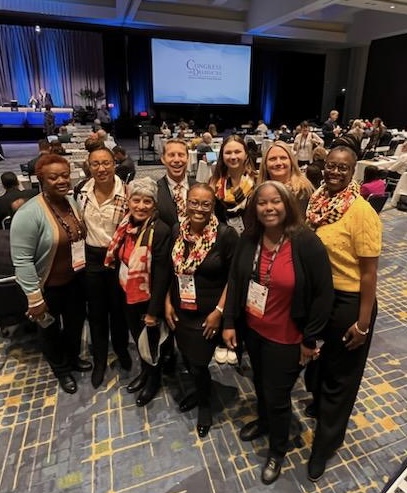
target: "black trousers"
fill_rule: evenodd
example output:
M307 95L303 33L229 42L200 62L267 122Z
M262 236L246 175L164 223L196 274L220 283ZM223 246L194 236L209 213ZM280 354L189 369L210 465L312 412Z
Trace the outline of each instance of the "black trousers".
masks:
M299 364L300 356L300 344L282 344L267 340L249 327L245 334L245 343L250 359L253 372L253 378L257 399L257 405L258 417L263 426L267 428L269 433L269 457L272 457L281 464L289 446L289 434L292 415L291 396L292 389L303 367Z
M72 365L79 356L81 347L81 342L83 327L86 316L86 305L84 285L84 273L81 272L76 274L74 279L65 285L52 287L45 286L43 296L51 315L55 318L55 322L46 328L44 328L38 325L38 334L41 348L44 356L50 365L54 373L57 378L68 374L72 369Z
M314 366L314 387L313 392L318 414L318 420L312 450L313 455L327 460L341 445L344 439L348 423L357 395L364 370L370 346L374 324L377 313L377 304L375 303L370 322L370 331L366 338L365 344L352 351L346 349L342 340L343 336L347 330L358 318L359 313L360 297L359 293L348 293L336 290L333 313L324 334L325 343L322 348L318 364Z
M123 355L127 353L128 341L128 330L124 313L124 295L119 284L116 271L113 269L103 267L104 254L96 255L89 255L89 247L87 247L87 263L85 275L86 279L86 297L88 304L88 317L93 349L94 363L96 367L105 368L107 364L109 337L109 331L113 348L119 359ZM105 248L100 250L106 252Z

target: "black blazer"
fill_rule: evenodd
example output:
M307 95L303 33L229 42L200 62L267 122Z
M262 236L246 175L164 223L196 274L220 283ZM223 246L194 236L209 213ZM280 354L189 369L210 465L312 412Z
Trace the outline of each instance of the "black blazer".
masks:
M156 219L152 248L151 283L151 297L148 304L147 312L149 315L163 317L164 313L164 306L166 294L168 290L171 276L171 260L170 256L171 236L171 230L161 219Z
M321 334L330 316L333 304L334 294L331 267L326 249L317 235L307 228L303 228L291 238L295 283L291 312L291 316L298 328L304 335L303 344L312 348L315 347L315 341ZM253 260L257 246L257 242L243 235L239 240L229 275L227 297L224 312L224 327L245 330L245 308L249 283L252 273Z
M161 220L164 222L171 228L178 223L178 218L176 204L171 194L168 182L166 175L157 181L158 189L158 194L157 198L159 215ZM189 187L196 183L195 179L189 177L187 178Z

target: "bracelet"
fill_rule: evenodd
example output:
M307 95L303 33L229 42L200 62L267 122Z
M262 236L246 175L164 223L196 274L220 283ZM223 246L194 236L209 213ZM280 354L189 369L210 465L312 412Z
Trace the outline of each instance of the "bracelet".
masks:
M218 310L223 316L223 313L224 309L218 305L216 305L215 309Z
M364 336L366 336L369 332L370 331L369 327L364 331L361 330L358 325L358 324L357 320L354 325L355 327L356 332L361 335Z

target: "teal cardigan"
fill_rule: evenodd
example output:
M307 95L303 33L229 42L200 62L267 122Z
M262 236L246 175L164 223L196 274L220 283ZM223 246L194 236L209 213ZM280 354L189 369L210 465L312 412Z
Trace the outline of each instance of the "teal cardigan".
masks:
M27 297L29 306L37 306L43 302L42 289L48 277L52 267L59 241L59 230L57 222L45 201L43 194L40 194L30 200L18 210L12 220L10 233L11 255L17 280ZM71 197L67 198L76 216L80 217L76 202Z

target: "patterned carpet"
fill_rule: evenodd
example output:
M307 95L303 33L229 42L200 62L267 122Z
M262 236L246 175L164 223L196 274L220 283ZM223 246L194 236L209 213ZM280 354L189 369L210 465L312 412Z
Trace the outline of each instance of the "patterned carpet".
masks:
M3 366L0 372L0 493L51 493L259 493L270 491L281 493L379 493L406 457L407 443L407 336L406 331L407 309L406 252L407 239L406 214L387 207L381 215L384 226L384 248L380 263L378 295L379 313L369 359L344 446L328 464L327 472L316 485L306 480L306 468L314 424L313 420L304 417L303 411L310 398L299 379L293 397L294 411L302 423L301 444L296 440L286 458L280 479L270 487L260 483L260 471L267 452L266 440L262 438L250 443L239 441L238 434L240 427L252 418L255 408L255 395L246 358L241 372L228 365L211 364L214 386L214 423L207 438L200 440L195 432L196 410L182 415L176 406L189 382L181 367L174 378L164 377L163 387L156 398L145 408L135 407L135 397L126 392L125 386L138 369L136 358L130 375L119 372L112 358L103 386L96 391L91 386L89 374L77 375L79 390L75 395L67 395L59 389L47 366L28 337L17 342L8 355L4 354L11 341L0 340L0 352ZM143 167L143 173L148 173L148 167Z

